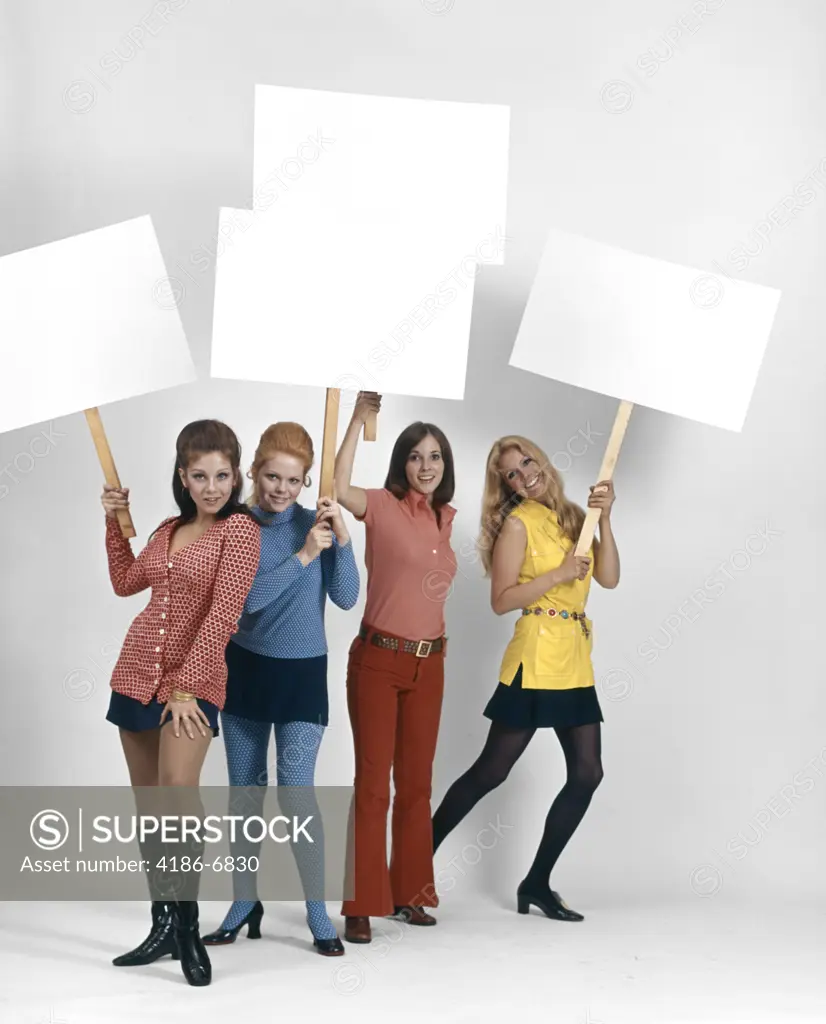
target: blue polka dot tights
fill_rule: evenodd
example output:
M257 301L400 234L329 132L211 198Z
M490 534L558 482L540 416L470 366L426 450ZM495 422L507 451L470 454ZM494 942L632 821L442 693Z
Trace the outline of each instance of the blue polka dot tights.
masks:
M274 725L238 717L222 712L221 717L230 785L236 787L267 786L269 779L267 756L270 733L274 728L276 748L276 781L278 786L313 786L316 760L325 727L315 723L295 722ZM320 939L335 938L337 934L322 900L306 900L307 921L314 938ZM317 842L309 856L302 855L298 864L305 890L316 887L323 876L323 845ZM240 923L253 907L255 899L239 898L242 883L235 888L235 899L222 924L222 929L232 929ZM244 891L243 896L254 896L250 891Z

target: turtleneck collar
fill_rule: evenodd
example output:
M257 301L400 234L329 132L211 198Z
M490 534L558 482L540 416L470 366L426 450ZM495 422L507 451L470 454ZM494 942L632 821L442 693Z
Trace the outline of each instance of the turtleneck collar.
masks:
M292 520L300 506L298 502L294 502L284 510L275 512L262 509L257 503L253 508L254 512L261 520L266 525L271 525L282 524Z

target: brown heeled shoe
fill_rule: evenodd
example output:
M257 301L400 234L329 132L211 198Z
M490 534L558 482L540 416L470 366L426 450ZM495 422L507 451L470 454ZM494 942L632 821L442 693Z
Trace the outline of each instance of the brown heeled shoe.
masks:
M437 919L425 911L423 907L411 906L397 906L394 912L396 916L400 916L406 923L418 926L433 926L437 924Z
M354 943L370 943L372 938L370 918L366 916L347 916L345 919L345 928L344 937L346 941Z

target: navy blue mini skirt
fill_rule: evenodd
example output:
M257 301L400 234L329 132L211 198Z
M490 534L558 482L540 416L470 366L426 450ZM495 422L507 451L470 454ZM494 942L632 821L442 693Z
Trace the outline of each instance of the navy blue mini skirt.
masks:
M121 728L133 732L142 732L160 727L160 719L165 705L154 699L146 706L134 698L112 691L106 719ZM219 711L217 706L205 700L198 699L198 705L206 715L215 737L219 735L218 719ZM171 716L167 716L164 726L173 720Z
M327 655L300 659L268 657L248 650L231 640L227 646L225 655L228 673L224 713L251 720L276 724L301 721L328 726Z
M523 689L522 684L522 664L509 686L499 682L482 715L491 720L513 728L525 729L534 728L567 728L602 722L603 718L595 686L590 686L559 690Z

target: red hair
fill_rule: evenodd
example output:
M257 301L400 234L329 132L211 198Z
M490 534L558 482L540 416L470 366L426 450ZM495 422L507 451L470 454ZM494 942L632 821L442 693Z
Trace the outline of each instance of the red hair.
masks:
M294 422L284 421L270 425L262 434L257 447L252 465L248 474L253 482L253 489L249 501L249 505L257 505L259 500L258 489L258 476L264 464L279 453L286 454L295 457L301 462L305 476L314 462L314 451L312 439L304 427Z

